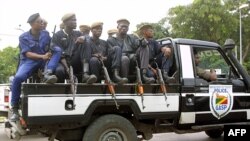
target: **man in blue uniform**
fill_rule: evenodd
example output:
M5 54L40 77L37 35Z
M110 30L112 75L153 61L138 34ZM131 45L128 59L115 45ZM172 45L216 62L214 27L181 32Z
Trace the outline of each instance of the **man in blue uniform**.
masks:
M112 51L111 54L111 56L112 54L114 59L111 61L115 61L112 63L113 77L113 81L115 82L122 83L126 83L128 80L129 68L133 66L132 63L134 63L133 60L135 53L139 45L139 39L135 36L131 34L127 34L129 27L130 22L126 19L121 19L117 21L118 27L117 25L118 33L112 37L108 38L107 42ZM119 74L121 71L121 78Z
M155 66L153 59L156 58L156 61L159 67L161 68L164 80L167 81L168 79L168 74L169 70L172 65L172 63L170 59L169 60L171 53L171 48L170 48L167 46L159 46L158 42L153 39L154 32L152 26L148 24L144 24L146 25L142 25L139 30L141 34L143 37L142 41L141 39L140 47L137 52L140 62L140 67L142 71L142 77L144 82L147 83L151 83L155 82L154 76L152 70L152 66L156 67Z
M39 14L40 13L37 13L30 16L27 22L31 25L31 29L27 32L23 33L19 38L19 45L21 50L20 55L20 63L16 74L12 83L12 95L11 102L12 110L13 114L10 119L11 121L15 121L19 120L19 114L18 112L19 104L21 89L21 83L23 82L39 69L45 67L44 78L43 82L48 83L54 83L58 80L56 76L52 74L56 68L60 58L61 54L61 49L57 47L55 47L51 48L52 52L48 52L47 48L49 48L50 43L51 39L48 32L42 29L42 20ZM48 62L46 67L45 65L47 60Z
M65 14L62 18L62 20L64 24L64 29L61 30L56 33L53 42L56 46L60 47L63 51L63 52L69 56L70 65L73 67L74 73L77 77L79 81L80 79L83 83L87 83L90 84L96 82L97 77L93 75L89 75L89 64L88 60L90 55L91 55L91 50L86 44L86 39L80 31L73 30L77 27L76 21L76 17L74 13L67 13L69 14ZM66 74L68 68L65 57L63 54L60 62L56 70L56 74L59 80L59 82L63 83L67 75L67 72Z

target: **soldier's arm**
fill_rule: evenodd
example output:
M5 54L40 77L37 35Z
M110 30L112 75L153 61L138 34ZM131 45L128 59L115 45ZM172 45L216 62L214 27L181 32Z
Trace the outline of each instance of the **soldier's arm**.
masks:
M138 49L140 45L140 41L139 37L136 36L132 34L128 36L131 38L132 42L132 48L136 50Z
M110 49L114 46L115 46L113 37L112 37L108 39L107 40L107 44Z
M208 81L213 81L217 80L217 76L215 71L214 70L209 72L210 71L207 71L198 67L196 68L197 74L198 76Z
M37 60L40 59L47 60L51 57L51 53L41 54L37 54L39 53L32 52L32 47L33 43L32 46L27 39L20 37L19 40L20 43L19 44L21 49L21 53L25 55L27 57L31 59Z

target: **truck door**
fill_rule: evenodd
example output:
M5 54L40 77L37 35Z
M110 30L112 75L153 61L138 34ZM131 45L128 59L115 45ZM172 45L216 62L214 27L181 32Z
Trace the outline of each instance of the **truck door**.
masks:
M240 75L237 70L234 66L222 51L219 46L205 46L183 45L178 45L180 65L181 75L181 80L182 84L180 106L180 118L179 123L184 125L187 124L206 125L204 124L219 123L242 122L250 118L249 110L246 109L246 104L248 99L248 95L250 95L246 93L246 87ZM211 69L215 70L217 79L214 81L209 80L208 76L199 76L197 71L197 67L208 73L209 73ZM193 53L197 52L198 56ZM198 62L194 61L199 58Z
M195 78L195 101L194 99L195 123L200 124L235 122L243 121L247 120L247 115L249 115L246 110L244 97L246 96L246 88L244 83L237 71L226 56L219 47L195 46L191 47L193 69ZM213 76L218 77L214 80Z

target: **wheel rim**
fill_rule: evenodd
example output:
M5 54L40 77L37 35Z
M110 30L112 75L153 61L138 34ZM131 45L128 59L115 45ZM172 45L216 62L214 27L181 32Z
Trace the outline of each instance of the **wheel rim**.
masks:
M99 139L99 141L127 141L127 138L124 132L119 129L115 128L111 129L108 129L104 131L101 135Z

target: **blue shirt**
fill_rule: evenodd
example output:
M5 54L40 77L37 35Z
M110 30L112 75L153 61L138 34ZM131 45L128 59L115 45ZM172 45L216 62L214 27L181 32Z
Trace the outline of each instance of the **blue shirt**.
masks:
M31 52L39 54L44 54L48 51L46 51L46 47L50 45L51 38L48 31L42 30L44 31L40 31L40 34L38 38L35 38L31 33L31 31L26 32L21 35L20 35L19 39L20 55L20 59L22 60L27 59L26 55L24 55L28 52Z

